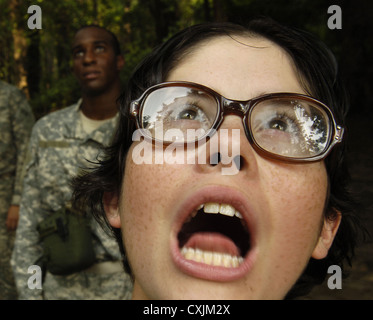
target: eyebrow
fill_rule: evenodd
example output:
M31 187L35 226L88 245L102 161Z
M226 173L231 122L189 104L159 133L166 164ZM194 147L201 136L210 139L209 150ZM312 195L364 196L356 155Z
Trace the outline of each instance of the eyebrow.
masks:
M93 45L101 45L99 44L103 45L102 44L108 45L109 43L108 41L104 40L95 40L97 41L93 41ZM78 49L82 48L84 46L81 44L79 44L77 45L72 48L72 52L73 52Z

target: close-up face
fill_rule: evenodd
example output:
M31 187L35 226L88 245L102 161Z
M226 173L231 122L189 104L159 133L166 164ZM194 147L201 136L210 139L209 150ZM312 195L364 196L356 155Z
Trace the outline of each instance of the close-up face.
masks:
M197 153L207 150L203 155L206 161L156 164L156 162L139 164L134 160L133 153L140 142L134 142L128 152L123 183L117 206L115 201L106 201L106 213L112 226L122 229L124 247L134 276L134 299L283 299L304 270L310 258L321 259L326 256L338 227L339 219L332 221L324 220L324 210L327 199L328 179L324 162L295 163L285 162L265 157L256 152L246 136L241 117L235 114L228 114L224 119L216 134L226 130L226 138L218 138L219 148L227 150L231 159L240 159L240 164L221 161L213 165L208 161L214 156L210 151L210 140L199 146ZM201 43L181 60L169 74L166 81L188 81L208 87L228 99L244 101L269 93L287 92L305 94L291 60L284 50L266 39L255 37L234 37L222 36ZM222 168L237 165L237 171L233 174L222 174ZM153 160L166 149L153 147Z
M78 81L82 88L83 92L94 94L101 93L111 86L114 81L117 81L119 72L123 65L123 58L115 53L113 46L111 37L109 33L102 29L94 27L87 27L78 31L74 39L72 47L73 61L73 71Z

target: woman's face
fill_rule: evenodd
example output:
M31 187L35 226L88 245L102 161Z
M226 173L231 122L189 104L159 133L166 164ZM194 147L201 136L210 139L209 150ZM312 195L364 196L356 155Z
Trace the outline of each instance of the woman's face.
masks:
M128 153L123 184L118 206L105 204L109 220L113 226L122 228L124 245L135 278L133 299L282 299L300 276L311 256L317 259L325 257L338 227L338 221L324 221L323 213L327 191L327 173L323 162L304 164L288 164L262 157L254 151L245 135L241 118L234 114L225 117L219 130L228 129L228 138L219 140L219 147L228 149L230 153L239 151L241 165L235 174L222 174L222 168L236 164L209 164L210 153L207 145L206 163L162 164L136 164L131 154L138 142L133 143ZM268 93L279 92L305 93L299 82L289 57L280 47L265 39L240 37L236 41L229 37L219 37L201 44L183 59L170 73L167 81L188 81L202 84L231 99L246 100ZM239 129L240 135L233 135L232 129ZM161 150L153 148L154 158ZM204 209L196 213L203 203Z

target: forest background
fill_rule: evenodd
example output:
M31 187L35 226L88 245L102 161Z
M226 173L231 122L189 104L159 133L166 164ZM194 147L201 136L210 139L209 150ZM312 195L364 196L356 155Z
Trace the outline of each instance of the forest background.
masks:
M283 24L307 30L323 40L333 51L339 64L339 71L348 89L351 99L351 110L348 118L347 131L350 144L348 155L353 180L352 189L358 193L362 203L367 208L362 216L368 230L373 234L373 145L372 141L373 105L373 0L342 0L338 1L320 0L57 0L0 0L0 78L21 88L27 96L37 119L48 113L75 103L80 96L80 89L71 71L71 42L75 32L80 27L87 24L97 24L107 28L117 35L127 64L120 75L124 84L139 61L158 44L168 38L177 31L191 25L207 21L230 21L244 24L249 19L260 16L269 16ZM325 284L309 298L366 299L373 299L373 244L371 239L367 244L363 244L357 251L357 261L353 268L350 279L343 283L343 290L329 290ZM29 29L27 23L30 16L27 11L31 5L38 5L42 11L42 29ZM342 29L331 29L327 26L332 14L327 12L331 5L337 5L341 8Z
M107 27L117 35L121 44L127 64L121 74L124 83L136 65L152 48L179 30L190 25L206 21L229 21L243 23L251 18L263 15L269 16L280 22L312 32L324 41L336 55L340 66L340 71L347 84L354 103L352 107L360 112L371 113L373 100L372 91L372 67L373 47L372 42L373 20L373 1L365 0L350 1L301 0L142 0L0 0L0 78L23 89L27 95L37 118L49 112L71 104L79 98L79 88L71 72L71 41L75 32L80 26L92 23ZM29 30L27 22L31 15L26 12L30 5L38 5L42 11L42 29ZM336 3L342 10L342 29L329 29L327 23L331 16L328 12L328 8Z

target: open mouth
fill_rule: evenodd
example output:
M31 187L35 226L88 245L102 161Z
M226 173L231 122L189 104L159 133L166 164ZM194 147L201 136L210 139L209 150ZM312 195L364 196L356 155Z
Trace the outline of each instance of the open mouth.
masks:
M230 204L209 202L201 205L191 213L183 224L177 236L178 240L179 249L181 253L186 260L197 262L212 266L228 268L238 268L243 262L245 257L250 249L250 233L247 224L239 211Z
M190 194L181 204L175 219L170 245L172 259L176 267L182 272L192 277L210 281L225 282L235 281L244 278L253 268L258 255L257 235L258 217L257 212L248 199L243 193L234 188L217 185L202 187L196 192Z

